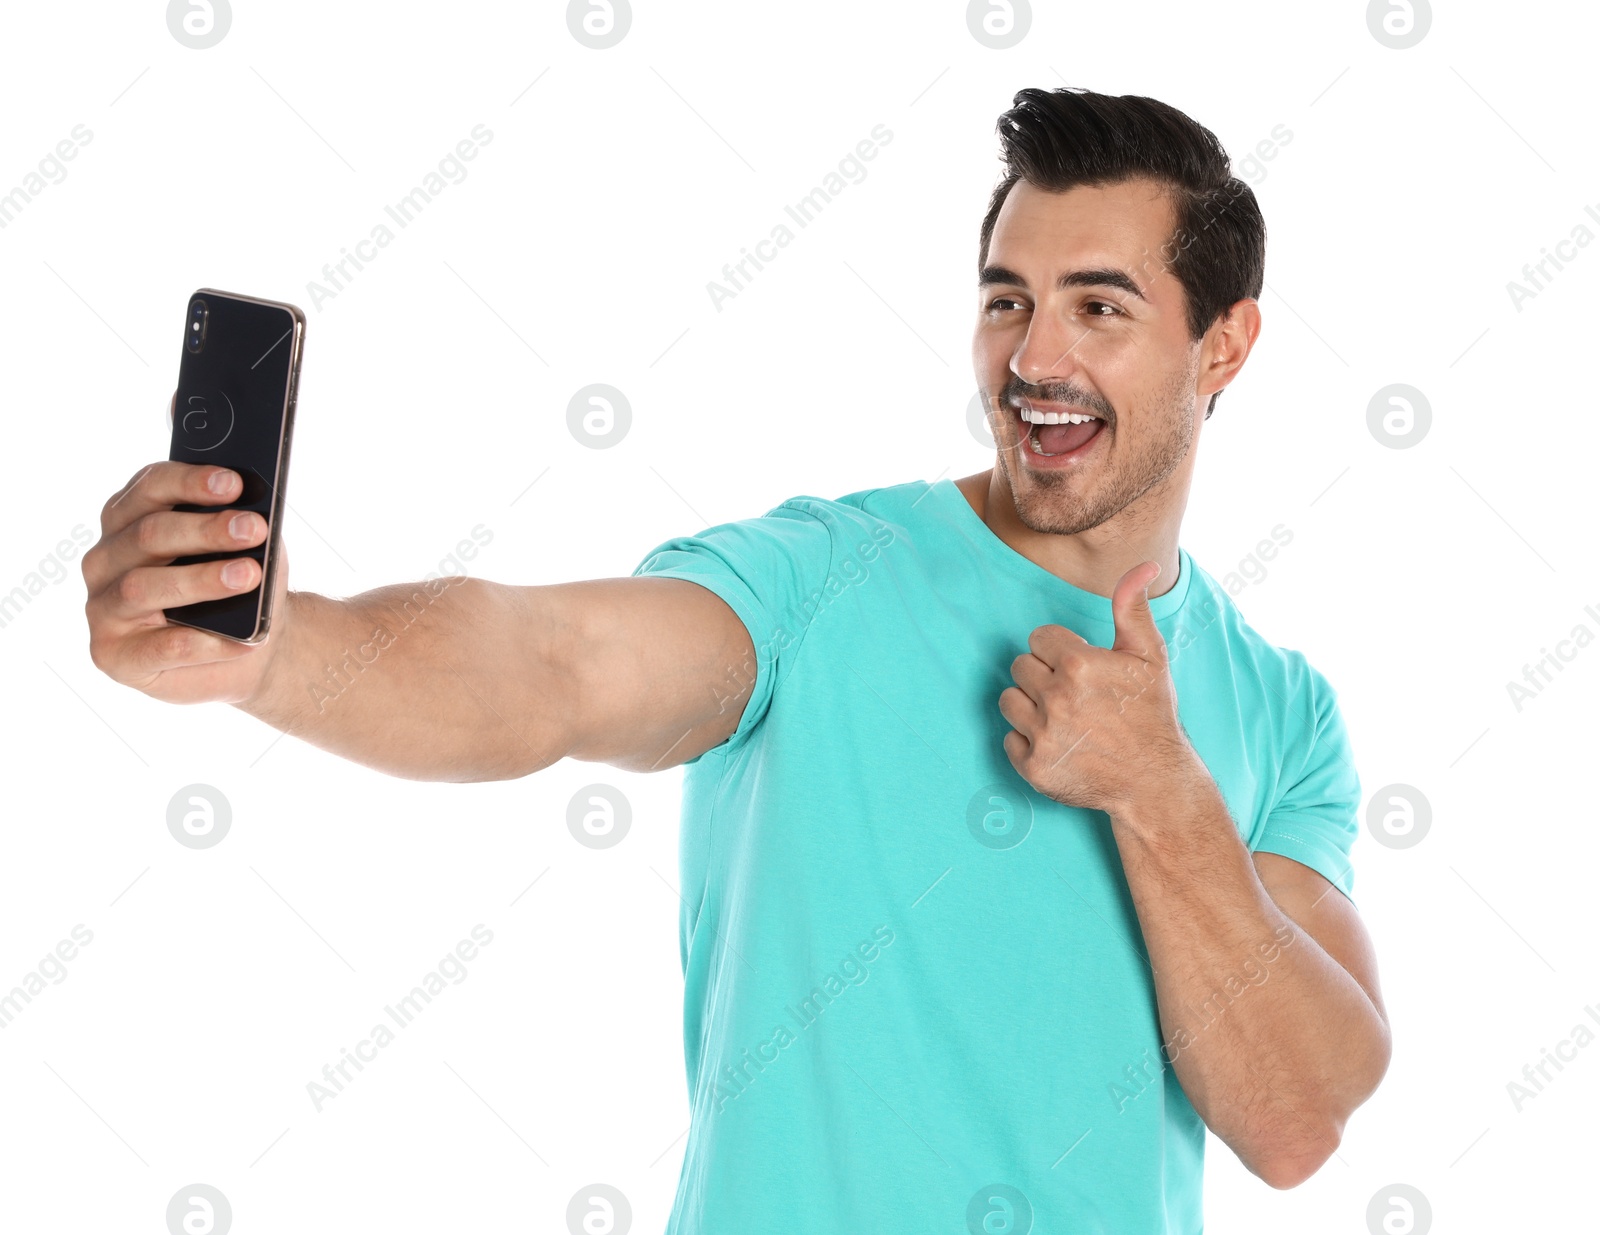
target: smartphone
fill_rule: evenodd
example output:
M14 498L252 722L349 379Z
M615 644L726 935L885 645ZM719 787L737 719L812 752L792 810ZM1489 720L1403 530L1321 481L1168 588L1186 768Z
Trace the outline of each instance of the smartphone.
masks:
M260 643L271 629L273 587L279 559L287 473L306 323L304 313L295 305L202 288L189 297L176 397L173 405L170 459L187 463L220 465L239 473L244 481L240 497L226 506L179 503L175 511L253 510L267 520L268 534L261 544L245 549L177 557L174 566L249 556L262 567L261 582L249 592L165 609L166 619L244 643Z

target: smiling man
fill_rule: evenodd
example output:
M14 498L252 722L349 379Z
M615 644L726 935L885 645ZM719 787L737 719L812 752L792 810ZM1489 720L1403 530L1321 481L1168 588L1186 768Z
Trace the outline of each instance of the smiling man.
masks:
M238 478L214 468L158 463L111 498L84 566L94 662L116 679L165 701L223 700L325 749L401 777L463 781L526 776L567 757L642 771L684 766L681 853L684 1036L692 1117L669 1235L1058 1231L1190 1235L1202 1230L1202 1161L1207 1126L1264 1182L1287 1189L1317 1171L1386 1070L1391 1046L1372 949L1350 896L1360 786L1334 689L1301 653L1268 644L1179 544L1203 423L1258 338L1265 238L1260 212L1211 133L1155 99L1025 89L998 122L1006 168L981 229L974 365L997 445L996 467L961 480L889 484L832 499L810 496L655 547L629 577L523 588L464 578L441 590L398 585L340 601L282 588L272 637L254 648L164 621L163 608L256 586L255 563L227 582L220 561L173 567L175 555L240 549L265 534L259 523L172 507L231 501ZM329 707L308 690L345 649L402 631Z

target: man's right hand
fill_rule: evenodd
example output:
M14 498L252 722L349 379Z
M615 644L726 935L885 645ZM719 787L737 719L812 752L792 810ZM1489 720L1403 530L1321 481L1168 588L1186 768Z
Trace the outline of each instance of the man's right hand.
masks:
M81 565L88 595L86 606L92 663L115 680L168 703L243 702L255 694L283 637L282 624L288 619L286 551L280 558L275 578L272 629L262 644L249 645L167 620L163 609L243 593L260 584L261 567L249 556L185 565L171 565L176 556L244 550L265 541L267 522L253 511L180 512L172 509L177 503L219 505L237 500L241 490L239 473L215 466L163 461L147 466L105 504L101 514L101 539L84 554Z
M642 772L677 766L720 743L735 730L756 679L755 648L741 619L713 590L683 579L634 576L517 587L462 575L385 586L340 599L287 590L287 557L279 559L270 636L252 646L166 620L165 608L242 593L258 585L260 567L249 556L173 566L180 555L242 551L263 542L267 527L258 514L231 511L176 511L175 504L226 505L240 494L240 477L223 467L162 461L141 470L101 511L102 536L82 557L92 662L112 679L168 703L224 702L320 748L395 776L432 781L477 781L521 777L566 757ZM238 580L225 580L224 570L235 563L244 568ZM229 524L242 513L244 535L234 536ZM215 475L228 480L220 491L208 487Z

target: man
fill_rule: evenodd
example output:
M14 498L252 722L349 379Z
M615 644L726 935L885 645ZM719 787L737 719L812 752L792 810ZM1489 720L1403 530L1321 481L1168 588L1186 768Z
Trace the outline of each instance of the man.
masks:
M1387 1069L1391 1043L1371 946L1349 894L1360 785L1334 691L1303 655L1265 642L1178 543L1202 425L1258 337L1265 239L1259 210L1210 131L1154 99L1024 89L998 123L1007 168L981 229L974 365L997 445L997 467L959 481L897 483L836 498L793 497L767 513L665 542L627 578L522 588L463 579L418 607L419 588L397 585L340 602L279 587L280 626L256 649L163 622L161 608L254 587L256 566L225 585L219 563L171 567L174 556L259 543L259 522L231 541L227 513L174 513L173 504L230 501L238 480L214 468L154 464L106 505L102 539L84 558L93 661L114 678L166 701L224 700L328 750L402 777L463 781L522 776L567 757L644 771L684 764L682 946L692 1121L670 1234L998 1231L1199 1232L1206 1126L1272 1187L1293 1187L1320 1167ZM322 708L308 687L341 652L404 626L359 684Z

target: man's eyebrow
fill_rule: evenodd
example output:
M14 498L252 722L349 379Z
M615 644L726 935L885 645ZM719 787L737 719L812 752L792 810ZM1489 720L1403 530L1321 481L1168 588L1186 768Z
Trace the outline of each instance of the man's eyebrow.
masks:
M1097 268L1068 271L1057 277L1056 286L1062 290L1072 287L1113 287L1148 303L1147 299L1132 278L1123 271L1115 268ZM1026 288L1028 284L1019 274L1003 266L987 265L980 271L979 288L993 284L1007 284Z

